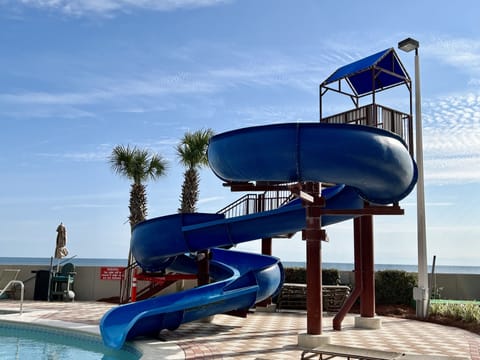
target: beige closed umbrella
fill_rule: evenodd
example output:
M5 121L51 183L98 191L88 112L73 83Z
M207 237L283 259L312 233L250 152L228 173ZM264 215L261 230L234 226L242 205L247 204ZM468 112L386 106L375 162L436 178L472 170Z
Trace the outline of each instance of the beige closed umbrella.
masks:
M68 255L68 251L66 247L67 237L66 228L63 224L63 221L57 226L56 233L57 231L56 244L54 256L55 259L59 259L56 266L56 273L60 272L59 271L60 265L60 260ZM53 258L51 258L50 267L49 277L48 292L48 301L50 301L51 293L51 286L53 271Z
M56 243L55 254L55 258L60 259L67 256L68 255L68 251L66 247L67 238L66 229L62 222L60 223L56 229L57 233Z

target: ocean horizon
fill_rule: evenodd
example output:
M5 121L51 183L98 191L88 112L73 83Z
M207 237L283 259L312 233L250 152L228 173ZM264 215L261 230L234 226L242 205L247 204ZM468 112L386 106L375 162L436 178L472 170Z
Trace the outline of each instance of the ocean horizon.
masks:
M47 266L61 264L68 262L72 262L77 266L120 267L127 267L127 259L103 258L79 258L75 257L60 259L55 259L43 257L0 257L0 265ZM434 273L472 274L480 274L480 266L439 265L436 265ZM401 270L409 272L417 272L417 265L413 264L375 264L375 271L390 270ZM353 263L323 262L322 267L326 269L336 269L342 271L353 271ZM282 261L284 267L305 267L307 263L299 261ZM431 266L429 266L429 272L431 272Z

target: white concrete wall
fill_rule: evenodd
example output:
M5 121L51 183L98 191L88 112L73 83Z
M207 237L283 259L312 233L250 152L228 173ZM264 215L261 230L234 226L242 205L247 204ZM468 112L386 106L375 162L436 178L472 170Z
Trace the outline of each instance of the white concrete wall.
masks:
M100 277L101 271L101 267L77 267L74 285L75 299L79 301L87 301L98 300L118 296L120 292L120 280L102 280ZM48 266L2 265L0 265L0 271L3 269L21 269L17 280L23 281L25 286L25 299L33 300L36 280L36 275L34 271L42 270L46 271L50 270ZM183 289L190 288L196 285L196 280L188 280L186 281L180 281L164 290L163 294L171 293ZM138 286L139 289L147 285L145 282L139 281Z
M100 267L78 267L77 265L76 270L77 274L75 278L74 289L76 295L75 299L79 301L93 301L118 296L120 291L120 280L100 280L100 274L101 270ZM476 300L480 300L480 274L436 274L436 284L438 288L442 288L440 294L442 299ZM18 279L24 282L25 286L25 299L34 299L35 278L36 274L31 271L44 270L49 270L49 266L0 265L0 270L5 269L21 269ZM172 285L166 289L161 293L166 294L196 286L196 280L184 280ZM340 271L341 284L351 284L355 281L353 272ZM139 289L146 285L142 282L138 282Z

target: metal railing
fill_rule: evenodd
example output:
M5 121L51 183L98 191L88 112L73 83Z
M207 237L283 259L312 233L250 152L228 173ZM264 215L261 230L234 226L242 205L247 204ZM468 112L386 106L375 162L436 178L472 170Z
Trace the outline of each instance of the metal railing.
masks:
M135 260L134 262L129 264L128 266L123 269L122 275L120 281L120 287L119 304L124 304L129 302L131 298L131 290L133 270L137 267L137 264Z
M21 290L20 299L20 315L24 314L23 313L24 292L24 284L22 281L18 280L12 280L8 282L4 289L0 290L0 297L4 293L13 285L20 285Z
M340 124L354 124L375 127L390 131L400 136L406 143L410 153L412 155L414 150L413 139L413 127L411 115L394 110L378 104L370 104L365 106L338 114L326 117L319 120L323 123Z
M285 204L293 199L291 192L287 190L271 190L260 194L247 194L225 207L217 212L219 214L224 214L226 218L234 217L252 214L264 211L274 210Z

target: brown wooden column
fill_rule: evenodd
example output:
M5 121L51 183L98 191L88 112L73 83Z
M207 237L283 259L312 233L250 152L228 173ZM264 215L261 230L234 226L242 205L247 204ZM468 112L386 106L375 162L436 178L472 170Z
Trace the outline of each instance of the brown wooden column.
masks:
M373 215L361 216L361 240L362 262L362 294L360 298L360 315L363 317L375 317L375 283L374 260L374 251L373 228Z
M303 232L303 237L306 241L307 295L307 334L314 335L318 335L322 334L322 312L323 308L322 301L322 277L321 242L326 239L326 235L325 231L321 229L321 210L324 206L324 199L320 197L320 184L316 183L306 183L303 190L314 197L313 204L304 200L304 205L306 209L306 228Z
M198 268L197 281L197 285L199 286L206 285L210 283L210 275L209 268L210 260L209 262L210 253L207 249L206 251L198 252L197 257L198 255L201 259L200 258L197 262Z
M271 256L272 254L272 238L262 238L261 246L262 248L262 254Z
M322 333L322 279L321 256L321 239L307 239L306 250L307 256L306 260L307 272L307 334L314 335L318 335Z

